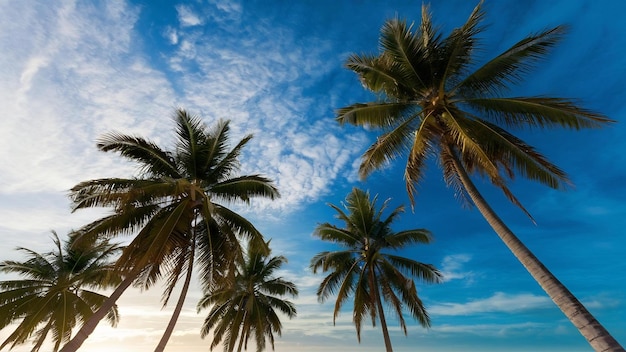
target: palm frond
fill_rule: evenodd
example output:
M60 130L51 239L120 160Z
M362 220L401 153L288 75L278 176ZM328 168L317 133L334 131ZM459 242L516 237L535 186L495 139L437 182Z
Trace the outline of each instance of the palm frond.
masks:
M537 34L533 34L523 39L504 52L488 62L468 76L455 87L451 90L453 93L457 90L462 91L464 96L498 95L502 90L508 89L510 85L520 83L526 73L527 74L537 61L544 58L551 48L561 40L566 31L566 27L562 26L558 26Z
M398 116L415 107L411 104L402 102L374 102L363 104L354 104L337 110L337 116L336 120L342 125L347 123L358 126L371 127L380 127L385 128L396 123Z
M237 145L214 165L212 163L207 157L206 165L204 165L204 172L203 179L215 180L215 182L219 182L228 179L233 173L239 169L240 164L238 159L241 153L243 148L253 137L252 135L248 135L239 141Z
M480 112L487 118L500 125L516 128L523 127L564 127L578 130L584 128L598 128L614 121L601 114L579 107L574 101L562 98L546 97L513 97L511 98L472 98L464 99L463 102Z
M173 177L174 178L179 177L178 171L175 165L172 155L160 149L158 145L143 138L114 132L110 132L101 136L97 141L97 146L100 150L105 152L112 151L118 152L121 156L125 157L138 163L141 171L154 175Z
M436 82L439 88L438 90L440 98L443 98L446 90L446 84L450 84L458 80L458 77L464 74L472 60L471 54L477 43L476 35L480 33L483 29L479 24L484 17L484 13L482 10L482 0L474 9L467 21L462 27L454 29L450 35L442 42L441 49L442 53L440 54L443 59L441 63L441 69L436 69L443 74L437 76L438 82Z
M414 123L415 116L403 121L397 125L390 131L377 138L377 140L367 149L363 155L359 169L359 176L363 179L369 175L373 171L380 168L406 152L406 147L411 138L415 130Z
M210 192L218 197L229 201L240 200L246 203L249 203L251 197L262 197L272 199L277 199L280 195L277 189L272 183L270 179L257 175L246 175L225 180L216 184L212 185Z

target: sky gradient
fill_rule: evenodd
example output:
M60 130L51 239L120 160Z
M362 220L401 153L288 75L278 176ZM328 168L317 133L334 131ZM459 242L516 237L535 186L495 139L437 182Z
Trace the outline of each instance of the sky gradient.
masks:
M314 293L323 275L313 275L307 266L315 253L334 248L311 237L316 224L335 221L328 203L339 204L355 185L391 201L389 206L408 205L394 229L425 228L433 232L435 243L406 249L403 254L436 266L444 273L444 284L417 286L431 316L433 327L426 331L411 319L407 338L403 336L395 319L388 317L395 351L591 351L584 339L508 251L475 209L464 209L445 186L436 163L430 163L411 212L402 177L404 158L364 180L357 179L358 158L374 139L377 133L335 123L335 108L374 99L342 64L351 53L377 53L379 32L384 21L395 16L419 22L421 1L165 1L96 1L0 0L0 185L0 260L21 258L14 248L20 246L43 252L51 250L51 229L63 236L105 213L95 209L72 213L67 191L80 181L97 178L134 175L136 170L117 155L96 151L95 138L112 130L145 136L167 147L174 140L172 114L177 106L202 117L209 126L219 119L231 119L233 141L253 132L242 158L242 174L260 173L274 180L283 197L275 201L257 201L235 208L252 221L271 242L274 254L289 258L280 275L298 284L297 319L283 319L283 336L276 341L276 351L380 351L385 347L378 327L365 326L359 346L347 306L333 327L331 302L319 304ZM623 83L626 79L626 2L569 0L540 1L486 0L486 25L476 63L490 59L528 34L561 24L570 26L566 37L511 95L551 95L577 98L585 107L602 113L619 122L603 129L579 131L553 130L515 132L567 172L575 186L558 192L518 178L510 187L535 218L536 225L484 180L475 183L505 222L621 343L626 345L626 183L626 133ZM165 327L176 300L161 310L159 284L146 292L130 289L118 303L122 320L115 330L102 323L83 346L83 351L153 351ZM166 351L207 351L211 340L198 337L206 311L195 311L201 291L194 286ZM476 2L441 0L432 2L433 20L446 33L465 22ZM30 345L22 345L13 351L30 351ZM12 331L0 330L2 341Z

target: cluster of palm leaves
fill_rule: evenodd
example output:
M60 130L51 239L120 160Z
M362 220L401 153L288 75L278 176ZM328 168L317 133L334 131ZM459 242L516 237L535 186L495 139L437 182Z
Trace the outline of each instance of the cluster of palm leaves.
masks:
M213 128L206 127L199 118L179 108L174 115L176 126L176 143L173 150L164 150L154 143L141 137L115 133L106 134L99 139L97 145L100 150L115 152L139 165L139 177L97 179L80 183L72 188L70 196L75 210L93 207L111 208L110 214L85 226L71 236L64 252L41 255L25 249L33 258L23 263L5 262L0 270L26 275L28 279L1 282L3 292L0 299L1 328L21 320L14 334L2 345L23 343L35 333L34 350L39 350L49 330L53 332L54 350L58 351L62 342L67 342L60 351L76 351L103 318L117 323L116 300L132 285L148 289L163 278L166 284L162 300L166 305L180 278L184 277L181 292L169 323L155 351L164 350L180 314L195 269L206 292L211 293L242 285L241 280L250 280L240 268L247 266L245 245L255 269L263 271L266 285L253 284L254 290L262 299L266 313L276 308L287 312L289 317L295 316L295 309L290 302L279 298L285 294L297 295L297 291L291 283L278 279L273 283L271 275L285 260L281 257L270 258L267 263L263 261L269 254L269 246L255 226L228 206L237 202L248 203L254 197L276 198L280 195L271 180L259 175L237 175L241 150L252 137L248 135L229 150L229 121L218 121ZM280 334L280 325L273 319L270 330L253 330L259 350L263 348L266 335L273 342L273 332ZM132 239L123 249L108 244L108 240L120 235L133 235ZM246 341L250 334L251 319L260 319L259 314L244 317L241 335ZM108 298L82 288L116 288ZM116 262L102 262L115 251L121 251ZM71 340L71 330L79 321L84 324Z
M23 279L0 281L0 329L19 321L13 333L0 345L0 350L6 346L14 347L25 342L32 337L33 343L33 351L39 350L50 333L55 351L59 349L60 345L70 339L72 330L79 321L86 321L108 298L92 289L114 287L122 280L121 272L115 270L112 258L118 255L122 248L105 240L101 240L93 243L78 243L80 235L73 232L63 243L53 231L53 240L56 250L46 253L38 253L29 249L20 247L19 251L25 253L28 259L24 261L7 260L0 263L0 272L21 275ZM106 319L114 327L119 319L116 306L112 306L106 313Z
M194 270L206 292L197 309L211 308L200 332L203 337L213 333L212 349L222 343L227 351L247 349L251 336L259 352L282 331L276 310L291 318L297 313L294 305L281 296L299 294L293 283L273 276L287 258L270 256L269 244L253 224L227 206L236 202L248 203L254 197L275 199L280 195L271 180L260 175L237 175L241 150L253 136L246 136L229 150L229 121L219 121L209 130L200 119L180 109L175 112L176 144L171 151L141 137L109 132L97 141L100 151L115 152L139 166L139 176L132 178L106 178L79 183L70 191L75 210L94 207L111 208L111 213L72 234L63 246L55 234L56 251L42 254L22 248L30 258L24 262L6 261L0 264L0 272L21 274L27 279L0 281L0 329L18 322L17 328L0 347L19 345L32 338L36 352L51 332L55 351L76 351L102 319L117 323L116 300L132 285L147 289L164 278L163 304L167 304L176 285L184 277L174 312L156 351L163 351L181 312ZM563 37L564 27L557 27L526 37L479 68L472 67L484 13L479 3L465 24L444 37L432 24L428 7L423 5L421 22L417 27L397 18L386 21L381 31L379 54L351 55L345 64L377 98L373 102L355 104L337 110L337 122L382 130L381 134L363 155L360 170L362 178L399 157L407 157L405 172L406 189L412 203L429 158L435 159L442 170L445 182L468 204L474 204L500 237L596 351L625 351L575 297L548 270L494 212L474 184L473 177L484 177L530 217L508 186L516 174L556 189L570 184L566 174L510 130L529 128L562 127L574 129L599 127L612 121L603 115L582 108L569 98L504 96L510 86L521 82L525 75ZM388 200L379 208L368 192L355 188L347 197L343 208L331 204L344 228L325 222L316 228L313 235L339 246L340 250L319 252L311 261L311 271L327 273L316 292L321 303L335 297L334 320L348 299L353 299L353 319L359 340L363 320L380 321L387 352L392 350L383 303L387 303L406 335L405 312L427 328L431 322L414 282L437 283L443 278L434 266L397 255L395 251L410 244L429 244L432 235L424 228L394 232L390 226L403 210L401 206L384 215ZM133 236L124 249L108 242L119 235ZM89 289L116 287L108 298ZM71 340L71 331L79 322L83 325ZM109 260L117 251L121 253L115 263Z
M376 208L377 196L370 200L370 194L356 187L347 197L344 205L346 212L334 205L330 206L338 212L337 218L346 223L343 229L329 223L324 223L318 226L314 234L321 239L341 246L342 250L321 252L311 259L311 267L314 273L320 270L330 272L323 280L318 289L317 294L322 303L332 295L336 296L333 320L337 317L342 306L353 294L353 319L359 341L363 318L369 315L373 324L380 319L386 351L393 351L384 312L383 300L392 307L403 331L407 335L407 328L403 314L406 310L425 327L430 327L430 320L423 303L418 296L414 278L430 283L440 282L441 275L433 266L394 254L394 251L416 243L430 243L431 234L426 229L416 229L394 232L390 226L403 210L402 205L396 208L385 218L383 213L389 200L385 201L380 208Z

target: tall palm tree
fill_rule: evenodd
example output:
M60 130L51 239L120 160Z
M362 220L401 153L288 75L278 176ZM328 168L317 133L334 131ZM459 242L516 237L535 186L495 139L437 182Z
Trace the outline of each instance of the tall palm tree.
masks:
M76 240L79 236L71 235L62 243L56 233L53 232L53 239L56 249L42 254L20 246L18 250L26 254L28 259L24 261L4 261L0 263L0 272L18 274L24 278L0 282L0 330L16 322L16 329L0 346L0 350L9 344L11 349L32 339L33 345L32 351L39 351L47 337L51 333L54 351L58 351L60 345L70 339L72 330L79 322L87 320L105 301L107 297L92 290L110 287L120 283L120 278L115 271L111 257L119 254L120 246L103 241L86 244L78 244ZM114 306L107 310L106 318L113 327L118 323L118 309Z
M109 133L100 138L97 145L100 150L116 152L140 166L139 175L134 178L112 178L92 180L78 184L70 192L76 209L102 206L113 208L113 213L86 226L83 237L105 237L123 234L136 234L118 261L118 269L128 273L128 277L111 296L111 305L133 283L147 288L166 274L168 282L162 299L165 305L180 277L185 276L181 295L164 335L156 350L163 350L179 315L190 283L194 260L198 264L201 282L208 286L224 281L231 275L236 259L242 255L239 239L246 239L263 250L268 250L260 232L246 219L227 207L231 202L240 201L248 204L252 197L265 197L273 199L280 195L269 179L258 175L234 176L239 168L238 158L242 149L253 136L248 135L228 150L229 121L220 121L211 129L207 128L198 117L191 116L181 108L175 112L176 136L174 149L169 151L144 138L116 133ZM103 312L97 312L61 351L76 351L96 326Z
M421 26L414 27L399 19L388 20L381 29L379 55L351 55L345 65L356 73L365 87L379 96L379 100L363 104L356 104L339 109L337 118L340 123L379 128L385 132L363 154L360 172L362 178L399 156L409 153L404 175L409 196L413 202L416 184L423 178L425 163L430 156L438 158L447 184L475 205L512 252L595 349L601 351L624 350L585 308L545 267L500 219L478 191L470 176L475 175L486 178L503 191L509 200L528 214L506 184L517 174L556 189L563 188L570 183L565 173L533 148L507 130L518 128L564 127L574 129L599 127L612 121L602 115L580 107L570 99L555 97L508 97L503 94L510 85L519 83L534 64L545 56L564 34L564 28L560 26L526 37L479 68L471 70L478 35L482 30L480 23L484 15L479 3L464 25L455 29L446 37L434 29L428 8L423 5Z
M396 208L384 219L383 212L386 208L389 200L385 201L380 209L376 209L377 195L370 201L370 194L355 187L347 197L344 206L347 213L335 205L329 205L338 212L337 217L345 223L345 229L324 222L316 228L314 235L324 240L341 245L345 249L321 252L312 258L311 267L315 274L320 269L324 272L331 272L324 278L317 291L318 299L323 302L331 295L337 294L333 318L334 322L343 304L354 294L353 320L357 331L357 338L360 343L360 334L362 319L369 313L373 326L378 316L380 321L387 352L393 351L384 313L383 298L393 309L406 336L407 330L403 314L405 306L415 319L424 327L430 327L430 319L422 302L418 295L412 276L429 283L441 282L441 273L430 264L426 264L391 253L408 245L416 243L430 243L431 239L430 233L423 229L414 229L395 232L391 229L391 225L405 209L402 205Z
M290 318L296 317L296 308L292 302L283 299L280 297L289 294L294 297L299 293L294 284L281 278L274 278L274 274L287 260L284 256L270 257L269 253L259 250L253 246L249 246L247 256L238 261L233 284L224 286L208 291L198 304L199 310L213 305L203 324L201 331L202 338L206 337L213 328L213 340L210 346L211 350L224 340L224 351L232 352L237 344L237 351L247 350L248 341L253 333L258 352L263 351L265 347L266 336L274 350L274 333L281 335L281 322L275 310L279 310Z

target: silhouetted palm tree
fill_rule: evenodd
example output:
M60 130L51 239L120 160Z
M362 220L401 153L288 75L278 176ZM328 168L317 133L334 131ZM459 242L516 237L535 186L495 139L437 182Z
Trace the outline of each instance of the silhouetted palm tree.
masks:
M54 345L53 350L57 351L62 343L69 340L73 329L77 324L86 320L106 301L107 296L97 293L93 289L112 287L120 283L121 279L116 273L111 257L119 254L121 247L104 241L88 243L77 243L75 234L71 234L67 240L62 243L53 231L53 239L56 249L42 254L20 246L18 250L25 253L28 259L24 261L4 261L0 263L0 272L18 274L24 278L0 282L0 330L12 324L18 324L13 332L0 346L0 350L9 344L11 349L32 339L34 352L39 350L50 333ZM113 305L106 313L106 318L113 327L119 322L117 308Z
M270 257L266 253L251 246L248 250L247 256L239 261L232 285L223 286L209 291L201 300L198 305L198 310L212 306L208 316L203 323L201 335L204 339L213 330L213 340L210 346L211 350L224 340L224 351L232 352L237 344L237 351L241 352L242 348L247 350L248 341L252 334L255 338L257 352L264 351L266 337L274 350L274 332L280 336L282 325L276 311L277 310L292 318L296 316L296 309L293 303L280 297L286 295L297 296L298 292L294 284L281 278L274 278L274 273L287 261L284 256Z
M417 292L412 276L429 283L439 282L442 276L432 265L426 264L390 253L408 245L418 243L429 243L431 239L430 233L422 228L395 232L389 227L404 209L401 205L394 210L384 219L383 214L389 200L385 201L380 209L376 209L377 196L370 200L369 194L355 187L347 197L344 206L347 213L335 205L331 205L338 213L337 217L345 223L345 228L340 228L328 223L320 224L313 234L323 240L341 245L344 249L336 251L326 251L318 254L311 260L311 268L315 274L320 269L324 272L330 272L321 283L317 292L319 300L323 302L331 295L337 295L334 311L334 322L343 304L354 294L353 317L359 342L362 319L369 313L374 324L378 315L380 320L387 352L393 351L381 300L386 301L394 310L405 335L407 331L403 313L405 309L424 327L430 327L430 319Z
M199 265L201 282L207 286L227 280L237 259L243 253L238 239L243 237L263 250L268 250L261 234L250 222L225 205L239 200L247 204L252 197L265 197L273 199L280 195L269 179L258 175L234 176L239 167L238 158L242 149L253 136L247 135L232 148L228 150L229 121L220 121L211 129L206 128L199 118L191 116L180 108L175 115L177 143L172 151L164 150L154 143L140 137L114 133L106 134L98 140L98 148L103 151L113 151L138 164L141 172L137 178L109 178L83 182L72 188L71 195L76 209L104 206L113 208L114 213L85 227L86 237L137 233L121 256L117 268L132 274L111 296L111 305L132 282L147 288L164 275L167 275L167 284L163 299L165 305L180 277L185 273L183 288L170 322L156 350L163 351L179 315L191 278L194 261ZM96 313L62 351L75 351L95 328L102 314Z
M409 152L404 176L409 197L413 200L416 184L423 178L426 160L430 157L438 158L447 184L455 188L456 193L471 200L507 246L596 350L624 350L574 296L544 266L501 220L481 195L471 179L472 174L487 178L492 184L501 189L509 200L528 213L509 189L507 183L516 174L554 188L562 188L570 183L565 173L530 146L507 130L518 128L541 128L562 127L575 129L599 127L611 121L604 116L579 107L572 100L558 97L508 97L504 95L508 87L519 82L534 64L545 56L564 34L564 28L560 26L526 37L498 56L472 71L473 55L481 31L480 22L484 15L480 3L464 25L454 30L446 37L433 28L427 6L423 7L421 25L414 27L399 19L387 20L381 31L380 44L381 52L377 55L352 55L345 65L357 74L365 87L378 95L380 100L364 104L355 104L338 110L338 122L379 128L385 131L363 155L359 173L362 178L399 156Z

